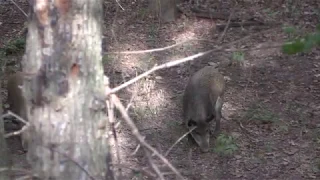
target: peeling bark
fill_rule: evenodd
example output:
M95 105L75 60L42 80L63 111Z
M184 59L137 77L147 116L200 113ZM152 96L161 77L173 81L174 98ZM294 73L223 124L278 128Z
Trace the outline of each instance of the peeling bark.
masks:
M105 104L103 100L104 88L104 80L101 51L102 0L32 0L29 20L26 53L23 60L23 71L34 75L30 78L24 80L23 91L27 100L28 118L31 125L26 132L28 136L28 149L27 158L34 172L42 179L60 179L77 180L98 178L113 179L113 175L108 164L110 160L110 149L108 143L108 126L104 129L99 129L99 123L106 123Z

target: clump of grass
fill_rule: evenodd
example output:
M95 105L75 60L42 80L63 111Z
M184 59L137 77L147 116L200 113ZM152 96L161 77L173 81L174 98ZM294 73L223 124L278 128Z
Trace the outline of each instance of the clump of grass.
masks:
M111 57L107 55L103 55L102 60L103 65L108 65L112 60L112 58Z
M267 109L267 108L259 106L255 106L251 108L246 112L245 118L249 121L253 121L260 122L264 124L267 124L277 122L279 119L279 117L275 114Z
M234 154L238 149L238 147L236 143L234 138L231 136L223 134L220 134L217 138L215 143L214 152L218 153L219 154L228 156Z
M21 38L18 38L10 41L6 44L5 44L3 48L0 48L0 54L4 56L13 55L17 54L21 52L25 49L26 42L25 39Z

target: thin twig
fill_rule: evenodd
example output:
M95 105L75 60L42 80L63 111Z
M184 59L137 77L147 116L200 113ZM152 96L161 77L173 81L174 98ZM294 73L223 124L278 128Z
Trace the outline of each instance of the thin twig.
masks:
M160 48L157 48L145 50L129 51L112 52L104 52L104 54L135 54L150 53L154 52L163 51L177 46L183 44L187 42L191 41L193 40L187 40L185 41L184 41L168 46Z
M72 162L80 169L92 180L96 180L97 179L93 177L93 175L81 165L78 162L68 155L53 148L45 146L40 146L42 147L51 150L49 151L53 151L63 156L68 159Z
M219 38L218 40L218 44L222 43L223 39L224 38L226 33L231 21L232 16L233 17L236 7L236 5L235 5L232 10L229 16L227 23L227 25L226 25L222 34Z
M132 156L136 154L140 148L141 146L139 143L136 148L130 155ZM146 137L143 137L143 141L145 138Z
M20 129L20 130L5 134L4 136L5 138L9 138L13 136L19 135L26 131L30 126L26 125L24 126Z
M194 174L194 168L192 168L192 149L190 148L188 152L188 157L189 169L191 170L191 174Z
M25 124L26 125L28 125L30 123L28 122L22 118L18 115L9 110L8 111L6 114L2 115L2 118L10 117L13 116L14 117L19 121Z
M180 142L183 138L193 131L196 127L194 127L191 129L186 133L179 138L166 152L164 156L166 157L170 152L174 146Z
M232 45L233 45L240 42L248 39L254 36L268 32L276 29L280 27L277 27L279 26L275 27L261 31L254 33L250 34L246 36L236 40L229 43L227 43L223 45L222 46L222 47L226 47Z
M116 0L117 3L122 10L125 10L120 3L119 0Z
M139 143L136 148L130 155L132 156L136 154L137 153L141 146Z
M223 50L221 49L225 46L217 47L216 49L212 49L207 51L198 53L187 57L171 61L158 66L155 66L149 70L130 80L116 87L109 91L107 95L112 94L132 84L150 74L156 71L167 68L175 66L186 62L191 61L197 58L208 54L214 52L223 51L227 52L246 51L257 50L262 49L273 48L277 48L282 46L280 45L276 45L274 46L265 47L259 48L254 48L234 49L225 49ZM231 44L230 42L228 45Z
M110 96L111 96L111 100L113 101L115 106L120 112L122 116L125 121L129 126L131 129L133 134L137 139L140 143L142 145L151 151L165 163L180 179L184 179L180 172L162 155L155 149L147 143L144 141L143 137L139 132L136 126L132 120L129 116L124 107L119 99L115 94L111 94ZM110 94L110 93L107 92L110 91L110 87L106 87L107 94Z
M153 169L160 179L161 180L165 180L163 175L159 169L155 164L156 163L153 163L152 157L146 148L143 148L147 157L149 164L151 167Z
M132 103L135 97L137 96L138 92L138 87L136 87L133 94L132 95L130 99L128 105L127 103L126 111L128 112L129 109L132 105ZM122 121L118 121L115 126L115 130L116 129L120 126L121 122Z
M137 95L138 93L137 94L138 90L137 88L135 91L134 89L134 92L131 97L128 104L127 103L126 111L130 110L129 109L132 105L132 103L134 99Z
M23 176L16 179L17 180L30 180L32 177L28 175L24 176Z
M215 41L211 41L206 39L200 39L194 38L196 39L191 39L180 42L172 45L160 48L151 49L145 50L125 51L113 52L103 52L103 54L139 54L150 53L159 51L163 51L174 47L191 41L204 41L213 43L217 43ZM216 47L217 49L221 49L224 47L232 45L244 40L245 40L256 35L261 34L262 34L271 30L278 28L279 27L274 27L269 29L250 34L244 37L226 44L219 48L220 47Z
M108 114L108 119L111 126L112 134L113 132L113 137L115 141L115 147L117 159L119 164L121 164L121 161L119 147L118 141L117 134L115 126L114 113L114 106L113 102L109 99L106 101ZM122 169L120 168L118 169L119 173L119 177L122 177Z
M33 177L37 177L39 176L31 171L25 169L15 168L0 168L0 174L1 172L12 171L21 172L27 174L30 178L30 176Z
M24 12L22 8L20 8L18 4L15 4L17 3L13 0L9 0L24 14L28 19L28 15Z
M148 171L143 168L135 168L131 166L122 164L116 164L112 163L111 165L114 167L118 167L131 170L135 172L133 173L137 173L140 172L145 174L150 177L154 178L158 177L156 175L151 172Z
M115 88L114 88L109 92L107 93L114 93L134 83L144 77L158 70L163 69L170 67L175 66L182 63L193 60L194 59L209 53L213 51L211 49L210 51L202 52L188 57L176 60L175 60L171 62L166 63L159 66L155 66L151 69L130 80L126 82Z
M11 116L15 117L15 119L25 124L20 130L5 134L4 137L7 138L14 136L19 135L26 131L30 126L30 123L25 120L18 115L9 110L8 111L6 114L2 115L2 119L8 117L13 117Z
M263 49L267 49L268 47L249 49L228 49L222 50L222 49L234 44L235 44L241 41L248 39L253 36L267 32L275 29L279 27L268 29L262 32L254 33L239 39L223 45L219 46L214 49L213 49L190 56L181 59L175 60L173 60L167 63L163 64L159 66L156 66L149 70L122 84L117 87L112 89L109 93L114 93L132 84L150 74L158 70L159 70L174 66L193 60L197 58L213 52L223 51L230 52L241 51L245 51ZM268 48L276 48L281 46L282 45L278 45L276 46L272 46Z

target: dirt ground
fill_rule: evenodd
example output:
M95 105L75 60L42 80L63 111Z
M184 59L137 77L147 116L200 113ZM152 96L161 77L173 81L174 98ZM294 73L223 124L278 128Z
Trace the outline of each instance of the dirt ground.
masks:
M207 153L201 153L198 147L188 142L187 137L180 141L167 156L169 160L186 178L206 180L221 179L295 179L320 179L320 48L315 48L310 52L297 55L285 55L277 48L267 48L282 42L289 36L282 31L282 26L253 26L228 29L225 33L215 28L217 24L226 23L226 21L181 15L174 23L162 23L148 13L146 0L136 1L123 0L119 2L124 9L117 11L117 3L109 1L105 3L106 9L104 13L104 43L103 47L105 52L143 50L168 46L186 40L191 41L164 51L139 54L106 54L103 59L106 74L111 78L112 85L116 86L146 71L154 66L211 49L218 45L218 40L222 35L224 44L253 35L227 48L256 48L256 50L244 51L244 60L227 65L232 60L232 52L214 53L201 57L194 61L156 72L118 93L125 105L131 106L129 112L147 142L164 154L187 130L181 126L181 97L188 78L196 71L207 64L216 65L227 80L227 87L223 109L222 134L233 139L232 144L236 149L229 155L218 153L216 139L211 138L212 150ZM264 1L240 1L235 11L235 16L241 19L255 18L262 21L297 27L303 32L311 32L320 21L320 2L316 0L294 1L285 0L281 1L274 0ZM116 162L125 166L124 173L129 179L148 179L141 174L131 171L135 168L148 166L141 150L134 154L137 144L128 127L119 119L121 123L117 130L120 156L121 162ZM9 40L18 37L26 18L13 4L7 4L0 7L0 18L1 48ZM16 139L9 139L8 143L14 156L14 166L28 168L25 158ZM205 6L229 12L235 7L229 1L207 0ZM7 63L4 77L16 69L15 65L21 59L21 55L7 58L13 63ZM17 2L27 13L27 3ZM174 175L167 174L164 179L174 179ZM2 95L6 97L6 92L2 91Z

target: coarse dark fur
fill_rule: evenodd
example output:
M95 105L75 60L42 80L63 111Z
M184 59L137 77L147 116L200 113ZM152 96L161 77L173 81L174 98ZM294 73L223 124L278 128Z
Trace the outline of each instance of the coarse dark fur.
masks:
M18 72L14 74L13 74L8 77L7 86L8 97L7 100L10 107L9 109L14 113L22 118L23 120L28 121L27 115L26 102L26 101L23 95L21 87L23 83L23 74L22 72ZM27 146L23 136L24 134L23 132L21 138L23 147L26 151ZM18 124L21 129L23 125L22 123L18 121Z
M206 153L209 149L210 129L210 123L214 118L216 123L214 134L219 134L220 128L221 112L223 104L223 97L225 89L225 82L224 78L218 71L215 67L211 66L206 66L195 73L190 79L186 87L183 98L183 115L184 123L187 127L189 129L195 128L190 134L199 146L202 151Z

